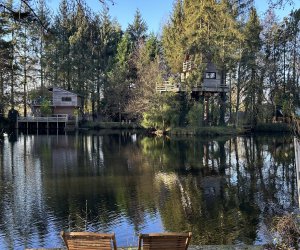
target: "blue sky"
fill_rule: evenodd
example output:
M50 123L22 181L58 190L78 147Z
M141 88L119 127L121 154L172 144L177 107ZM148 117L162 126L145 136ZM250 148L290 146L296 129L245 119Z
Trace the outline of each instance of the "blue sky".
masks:
M159 33L160 29L167 20L172 10L174 0L114 0L115 4L114 5L108 4L109 10L111 17L115 17L121 25L124 30L126 29L129 23L132 23L136 9L139 9L141 13L143 18L146 22L148 26L149 30L155 33ZM288 15L289 12L294 8L300 8L300 0L294 0L295 4L292 6L286 5L285 8L276 10L276 14L281 18ZM263 14L267 9L267 4L268 0L256 0L255 4L258 10L259 14ZM88 5L95 11L100 10L102 6L99 0L87 0ZM60 0L48 0L48 4L53 11L57 11Z

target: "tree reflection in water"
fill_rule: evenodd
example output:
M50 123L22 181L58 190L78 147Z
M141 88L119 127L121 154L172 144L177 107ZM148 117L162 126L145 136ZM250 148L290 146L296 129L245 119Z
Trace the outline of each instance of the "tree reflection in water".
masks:
M293 139L288 136L262 136L208 139L198 138L152 138L125 133L112 135L91 135L19 136L15 142L10 142L6 137L0 145L0 248L49 247L62 246L58 231L70 228L74 229L86 227L83 218L87 217L89 231L116 232L118 245L135 245L138 241L133 237L140 232L169 231L193 231L193 244L264 244L268 239L267 231L269 219L281 209L291 209L297 205L296 198L297 194ZM85 210L86 200L88 204L88 214Z

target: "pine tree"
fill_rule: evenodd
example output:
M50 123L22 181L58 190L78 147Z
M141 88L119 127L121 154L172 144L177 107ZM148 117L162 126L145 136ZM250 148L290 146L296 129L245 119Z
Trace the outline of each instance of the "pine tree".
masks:
M122 117L122 113L124 113L126 107L129 101L130 96L131 92L132 83L129 72L130 72L128 60L129 60L131 53L131 45L129 36L126 32L118 44L117 49L117 53L115 57L116 61L112 69L108 74L108 80L106 85L104 88L104 98L103 102L104 104L103 111L106 116L116 121L121 121Z
M46 70L45 70L47 63L46 53L46 49L45 49L47 41L53 35L49 29L51 23L50 22L50 11L47 6L45 2L45 0L39 0L38 4L37 15L39 19L42 24L35 25L34 30L35 34L39 35L38 36L34 44L35 48L37 52L38 67L39 75L39 82L40 82L39 86L41 90L45 90L46 78Z
M92 59L91 65L94 85L92 84L91 92L92 104L92 109L93 117L95 117L101 113L102 106L101 101L104 92L107 85L108 74L111 70L113 66L114 59L116 55L117 51L117 45L119 41L121 33L119 24L115 22L111 21L110 17L108 14L107 9L103 9L101 16L97 16L92 22L91 29L92 39L91 43Z
M129 35L133 47L137 46L140 43L138 42L142 42L146 39L147 33L146 35L147 31L148 28L146 23L143 19L139 10L137 9L135 13L134 19L132 24L129 24L127 29L126 31Z
M245 47L243 55L244 60L246 65L248 78L247 84L246 95L246 109L250 114L250 120L252 124L256 125L258 118L258 111L262 104L263 98L263 84L259 76L259 67L258 62L259 52L261 48L262 43L260 38L260 34L262 30L258 16L256 10L252 7L250 14L248 22L246 23L244 32L245 36Z
M172 73L176 73L181 72L182 68L182 64L184 60L185 54L185 48L183 44L183 32L184 26L183 28L184 17L182 0L178 0L174 3L173 12L169 22L165 25L163 29L162 40L162 44L164 51L164 55Z

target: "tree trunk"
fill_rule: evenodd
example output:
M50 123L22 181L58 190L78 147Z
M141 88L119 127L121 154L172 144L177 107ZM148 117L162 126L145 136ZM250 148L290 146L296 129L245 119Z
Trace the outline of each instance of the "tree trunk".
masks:
M12 44L11 49L11 68L10 77L11 87L10 85L11 89L10 100L11 109L14 109L15 104L14 99L14 51L15 53L14 48L14 44ZM14 41L14 30L12 30L12 41Z
M241 83L241 66L239 61L238 68L237 85L236 102L235 117L236 115L235 122L235 126L238 126L239 120L239 116L238 114L240 102Z
M226 105L226 94L225 92L221 92L220 95L220 111L219 124L220 126L224 126L225 125L225 121ZM225 84L226 79L225 78L225 72L224 68L221 72L221 86L224 86Z
M23 97L24 113L24 117L28 116L27 115L27 40L26 25L24 28L24 61L24 66L23 64L24 70L23 68L24 72L23 89Z
M4 83L3 72L0 72L0 100L2 100L2 102L0 104L0 120L4 115L4 106L5 104L3 103L4 97Z

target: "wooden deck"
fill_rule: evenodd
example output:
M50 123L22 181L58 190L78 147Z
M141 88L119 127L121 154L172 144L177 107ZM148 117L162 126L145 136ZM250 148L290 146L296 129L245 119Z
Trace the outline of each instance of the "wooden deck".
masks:
M67 122L68 120L68 115L64 114L60 115L55 115L47 117L18 117L17 122L20 123L25 122L23 123L30 122L34 122L39 123L46 122Z
M156 85L156 91L161 93L164 92L179 92L181 89L179 85L174 83L170 83L169 81L165 81L164 84L160 85Z
M209 85L197 86L192 88L192 92L205 92L216 93L225 92L229 92L229 87L226 85L217 85L217 83L214 87L214 85Z
M159 93L166 92L176 92L174 93L181 92L185 92L187 91L187 87L177 83L171 83L167 81L163 83L165 84L160 85L156 85L156 92L161 92ZM194 86L191 90L193 92L208 92L212 93L229 92L229 87L226 85L215 85L211 84L213 85Z
M46 117L19 117L17 118L16 127L18 129L25 130L29 130L33 131L37 130L54 129L67 129L72 130L76 127L77 121L73 119L73 120L68 118L70 117L66 114L63 114L59 115L54 115ZM73 129L69 129L70 126Z

